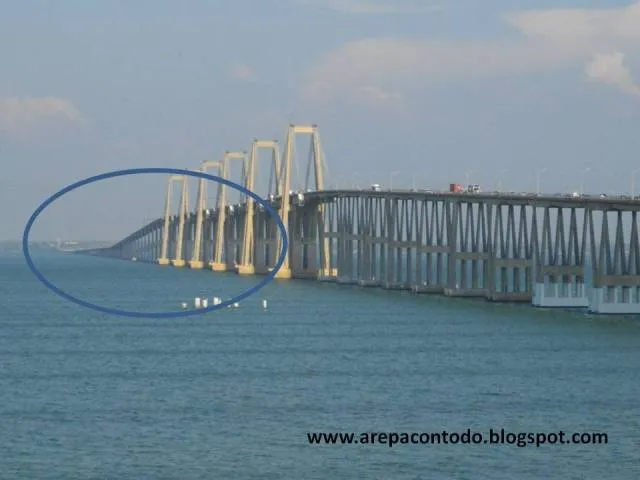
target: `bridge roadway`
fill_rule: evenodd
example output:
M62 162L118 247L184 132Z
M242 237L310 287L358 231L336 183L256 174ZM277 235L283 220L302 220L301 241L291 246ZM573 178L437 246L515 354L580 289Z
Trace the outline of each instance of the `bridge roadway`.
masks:
M359 196L374 197L372 198L390 196L408 199L449 200L456 199L463 202L472 201L508 205L529 205L537 207L568 208L590 208L594 210L625 211L633 211L640 208L640 196L633 197L626 195L614 196L582 195L574 196L570 194L540 194L521 192L485 192L473 193L415 189L417 190L380 190L351 188L342 190L327 190L316 192L307 192L303 194L308 201L317 200L324 201L328 198L339 198Z
M449 296L479 297L491 301L523 301L539 307L584 308L596 313L640 314L640 245L637 212L640 206L639 198L484 192L472 193L423 190L328 190L324 188L325 165L317 125L289 125L282 158L277 140L253 140L250 155L245 151L225 151L221 161L203 161L199 171L217 167L220 176L229 179L229 162L242 162L241 183L253 192L261 147L272 153L268 198L285 226L289 242L285 262L276 274L276 279L302 278ZM276 220L246 197L235 204L228 204L225 186L218 185L216 206L206 207L206 180L200 179L194 208L189 207L189 189L187 177L174 176L168 179L164 217L154 220L111 247L92 253L194 269L209 268L215 272L234 271L242 275L265 274L272 270L282 246ZM296 135L310 135L311 145L305 192L293 192L292 174ZM172 190L175 183L182 186L178 214L172 212ZM308 184L312 174L316 183Z
M410 290L416 293L438 293L450 296L482 297L490 301L527 301L538 307L585 308L596 313L640 313L640 249L638 243L637 213L640 201L623 197L578 197L554 195L438 192L434 191L380 191L351 189L295 193L289 196L291 208L288 225L289 249L285 266L290 272L281 278L307 278L372 287ZM237 271L242 266L246 205L227 205L222 235L216 233L220 209L205 209L202 214L201 239L196 241L198 212L192 211L183 216L182 241L179 234L180 215L170 215L167 229L164 218L157 219L100 254L184 266L200 244L202 257L194 259L216 271ZM272 266L279 250L275 221L259 207L253 214L253 231L250 273L266 274ZM282 197L272 197L270 203L276 211L282 210ZM214 262L217 242L221 239L222 262ZM162 247L164 237L168 248L163 256Z

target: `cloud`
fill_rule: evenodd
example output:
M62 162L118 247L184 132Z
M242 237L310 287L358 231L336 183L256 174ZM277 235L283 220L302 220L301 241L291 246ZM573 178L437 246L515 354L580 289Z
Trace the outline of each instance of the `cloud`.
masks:
M404 96L398 92L383 89L376 86L369 85L360 87L355 91L352 100L358 103L371 107L377 108L381 107L385 108L389 107L394 108L401 108L404 103Z
M252 78L254 74L251 68L246 65L242 63L236 63L230 67L229 75L233 80L237 80L242 81Z
M301 92L302 99L314 101L342 100L353 96L365 86L372 86L401 93L411 89L422 88L429 81L457 79L473 80L489 76L532 73L569 68L584 68L585 63L598 51L626 51L640 50L640 0L626 7L607 9L559 9L517 12L504 15L503 20L520 32L520 38L488 41L463 41L453 42L385 37L353 41L326 55L307 72Z
M0 98L0 132L22 133L36 128L62 124L76 124L85 122L83 117L77 108L68 100L62 98L48 97L37 98L29 97L22 98L14 97Z
M406 13L427 13L443 9L441 6L425 4L427 2L420 0L409 1L397 0L394 2L382 2L371 0L367 1L363 0L359 1L355 0L295 0L295 4L306 6L315 6L347 14L383 14Z
M625 63L625 55L619 52L604 54L596 54L592 59L585 69L585 73L590 80L598 81L618 88L623 92L635 95L640 95L640 84L636 83L633 78L630 71Z
M624 7L607 9L554 9L522 12L504 15L505 20L522 32L525 36L534 37L566 42L576 42L584 44L604 43L624 41L640 41L640 1Z

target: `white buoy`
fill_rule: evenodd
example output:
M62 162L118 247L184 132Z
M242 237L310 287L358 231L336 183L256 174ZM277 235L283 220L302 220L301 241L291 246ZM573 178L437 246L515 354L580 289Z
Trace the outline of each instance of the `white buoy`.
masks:
M262 300L262 305L263 309L267 310L267 300L265 299Z
M199 297L195 297L194 302L195 309L196 308L200 308L201 306L201 298Z
M234 308L238 308L239 307L239 303L237 302L236 301L233 305Z
M202 306L203 308L207 308L208 306L208 299L204 298L202 300Z
M213 300L213 305L219 305L221 303L221 299L218 297L214 297Z
M181 305L182 309L187 309L187 305L188 306L186 302L182 302Z

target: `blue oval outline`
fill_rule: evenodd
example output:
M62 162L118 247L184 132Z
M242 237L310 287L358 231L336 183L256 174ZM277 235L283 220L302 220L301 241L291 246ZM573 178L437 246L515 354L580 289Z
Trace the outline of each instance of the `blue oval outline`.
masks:
M23 235L23 254L28 265L34 275L48 288L63 298L84 307L103 313L120 316L140 318L168 318L187 317L204 314L230 305L246 298L255 293L271 282L284 263L288 250L288 238L285 226L280 216L265 199L244 187L221 177L197 171L182 169L155 167L147 167L112 171L83 179L64 188L53 194L38 206L27 222ZM282 250L272 270L265 276L264 280L238 295L217 305L185 312L156 312L142 313L104 307L77 298L61 290L48 280L37 268L33 262L28 245L30 232L34 222L41 213L52 203L61 196L85 185L109 178L114 178L123 176L149 173L183 175L202 178L220 183L235 189L251 197L267 211L275 220L282 236Z

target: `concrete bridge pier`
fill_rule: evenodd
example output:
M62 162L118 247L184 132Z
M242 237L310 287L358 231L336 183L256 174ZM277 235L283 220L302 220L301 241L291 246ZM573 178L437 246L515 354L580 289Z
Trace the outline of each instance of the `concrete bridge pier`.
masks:
M358 252L358 274L357 285L365 287L376 287L380 285L382 276L376 274L375 267L376 241L377 237L376 232L376 219L374 215L374 209L377 204L380 203L379 199L368 198L361 200L357 225L358 235L357 234Z
M223 220L218 220L217 227L220 231L216 230L217 239L216 242L216 254L213 261L209 264L213 272L218 272L235 271L235 259L237 243L234 238L234 231L236 227L234 218L238 215L234 213L233 207L226 206L227 214L221 214Z
M385 256L384 260L385 270L381 285L383 289L392 290L407 290L411 288L408 282L406 282L406 272L404 272L402 258L407 248L411 246L411 243L406 241L404 236L407 218L405 211L406 206L405 201L395 198L388 198L385 203L385 230L384 234L385 246Z
M190 215L188 204L188 181L186 176L181 176L182 190L181 194L180 207L178 218L178 224L177 237L175 243L176 244L175 255L171 262L174 267L182 268L187 264L184 256L185 246L185 232L188 228L188 222Z
M447 237L449 241L449 249L447 253L447 285L444 291L444 296L467 297L486 297L488 292L489 274L491 259L491 247L490 236L491 232L492 210L491 205L458 202L450 206Z
M448 202L437 199L422 199L414 201L416 207L414 218L416 231L415 240L415 253L416 273L411 287L411 291L418 294L435 293L442 294L446 286L447 270L446 256L450 250L447 236L448 232L447 223L449 212Z
M293 256L295 263L293 266L294 278L317 279L321 276L319 260L319 251L322 245L321 239L319 235L317 205L311 205L304 207L301 206L294 209L293 218L295 227L293 231L294 252Z
M338 276L336 280L338 284L357 284L354 271L356 250L355 249L355 241L356 237L353 233L354 226L352 205L356 201L351 198L340 198L338 201L337 211L338 255Z
M337 231L335 223L336 217L336 211L335 202L330 202L325 204L320 204L316 213L318 221L318 234L319 247L318 251L319 257L319 267L318 279L321 281L336 281L338 276L337 257Z
M242 242L239 247L240 251L240 256L236 270L239 275L252 275L256 274L256 270L258 243L257 238L259 231L257 224L259 215L255 211L252 200L248 199L243 216L243 224L241 230L241 236ZM249 203L252 204L250 209Z
M171 214L171 209L173 186L174 183L179 183L183 184L184 180L183 176L177 175L173 175L168 178L165 200L165 206L163 226L162 243L161 252L158 260L158 264L163 265L169 265L173 257L172 250L174 239L170 238L172 235L172 230L174 227L174 218ZM180 210L182 207L182 201L181 199Z
M585 275L585 269L584 265L562 265L560 266L549 265L540 267L535 274L536 281L534 287L532 301L532 306L551 308L555 307L566 308L586 308L589 304L589 293L584 281Z
M524 205L517 206L512 204L505 205L497 204L488 223L489 229L492 233L492 238L490 246L490 257L487 263L488 271L487 299L493 301L516 302L530 302L532 297L533 251L537 244L536 216L534 212L530 222Z
M242 253L244 238L244 234L246 210L240 210L238 214L232 217L229 230L228 245L229 254L227 257L227 271L238 272L238 267L242 261Z
M532 298L531 282L532 268L532 260L526 259L494 258L490 263L490 276L493 275L488 292L487 299L492 301L507 302L530 302Z
M640 314L640 247L637 211L626 212L619 211L606 211L602 213L601 233L599 245L596 241L594 228L590 228L591 242L591 252L593 276L593 287L588 308L590 312L605 314ZM627 222L630 220L630 231L626 232L624 227L625 213ZM591 211L591 225L593 225L593 215ZM613 228L609 227L613 222Z
M270 214L265 211L259 211L256 215L255 244L255 249L254 266L256 274L265 275L274 267L279 254L278 247L278 238L279 234L275 220Z
M577 208L565 208L543 207L543 213L540 249L534 248L534 286L532 298L532 305L537 307L585 308L589 305L588 293L585 283L585 260L589 219L588 213L585 208L581 229L577 223ZM555 217L555 221L550 220L552 212ZM568 231L565 227L568 221L569 226ZM555 222L555 228L551 227Z
M445 289L445 284L446 274L445 276L446 254L449 249L447 246L442 246L430 244L427 245L421 244L418 247L418 252L416 256L416 262L418 266L418 270L415 283L411 287L411 292L419 294L443 294Z

